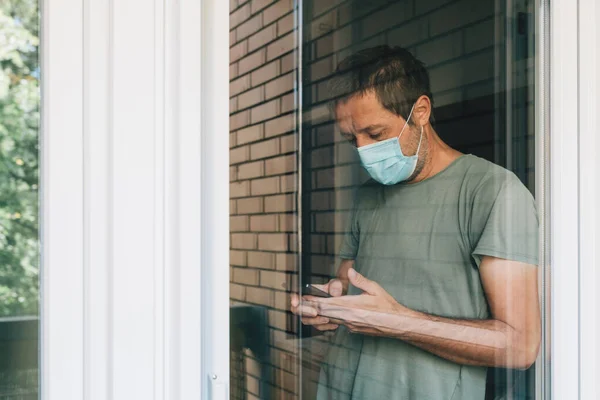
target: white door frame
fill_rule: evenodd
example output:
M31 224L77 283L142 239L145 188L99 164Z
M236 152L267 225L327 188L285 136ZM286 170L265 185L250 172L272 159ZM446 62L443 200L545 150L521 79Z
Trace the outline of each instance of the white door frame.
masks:
M600 15L600 8L596 0L556 0L551 2L550 22L550 102L549 106L550 218L549 264L551 269L551 349L550 354L552 387L551 394L553 399L597 399L600 394L598 381L600 349L598 345L600 298L596 293L600 280L597 250L599 245L600 221L596 209L600 203L598 161L600 142L597 137L600 128L598 102L600 91L598 48L600 40L597 22Z
M228 173L228 3L216 0L199 2L195 0L42 0L42 161L41 175L42 211L41 387L42 399L160 399L227 398L229 370Z

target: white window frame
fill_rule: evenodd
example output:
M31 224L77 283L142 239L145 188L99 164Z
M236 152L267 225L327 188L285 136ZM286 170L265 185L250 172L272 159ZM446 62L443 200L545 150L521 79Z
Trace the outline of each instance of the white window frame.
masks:
M600 299L596 292L600 284L600 276L597 249L599 245L600 222L597 209L600 200L597 156L600 150L600 142L597 137L600 126L598 104L600 90L598 50L600 40L597 22L600 17L600 7L595 0L557 0L551 2L550 19L550 57L549 148L550 186L548 192L550 199L549 209L550 235L549 247L551 319L550 359L551 367L551 399L598 399L600 388L598 384L600 348L598 344Z
M228 3L223 1L165 0L42 0L42 63L41 214L42 218L41 343L41 398L45 400L154 398L159 399L228 399L229 358L228 165L229 136L228 127Z

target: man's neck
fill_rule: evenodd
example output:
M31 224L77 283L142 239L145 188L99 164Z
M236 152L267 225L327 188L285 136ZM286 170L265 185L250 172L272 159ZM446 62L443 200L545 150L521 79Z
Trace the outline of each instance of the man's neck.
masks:
M432 177L446 168L455 160L463 154L458 151L453 149L441 140L433 128L429 126L426 133L428 138L428 150L424 167L414 179L409 182L412 183L416 183Z

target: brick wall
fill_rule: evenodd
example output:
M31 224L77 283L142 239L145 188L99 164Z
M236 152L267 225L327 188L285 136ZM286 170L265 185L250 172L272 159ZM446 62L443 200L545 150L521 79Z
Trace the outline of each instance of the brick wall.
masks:
M296 216L297 156L297 142L294 92L295 74L294 52L295 44L293 0L259 0L243 1L231 0L230 5L230 148L230 164L231 296L232 300L265 307L267 311L270 341L273 347L270 359L275 368L273 377L261 377L255 354L246 354L245 369L246 377L244 398L262 398L260 380L267 379L272 385L272 398L293 397L296 385L297 365L286 360L296 351L296 344L286 332L293 333L295 320L288 315L289 291L296 285L297 263L297 220ZM232 387L232 393L240 393L240 387ZM233 379L232 385L240 380Z
M335 272L337 254L355 189L366 176L358 164L356 153L336 132L328 109L327 81L339 61L356 50L380 44L399 45L407 48L428 65L435 101L436 130L448 143L462 151L476 154L502 164L507 150L503 110L499 106L507 95L497 83L504 81L503 70L496 67L501 60L504 33L497 28L494 20L503 21L504 16L495 14L495 0L372 0L368 1L312 0L299 1L304 16L302 38L294 28L293 0L231 0L230 36L230 85L231 131L230 135L231 227L231 300L267 307L272 350L270 359L276 371L269 379L273 390L271 398L295 398L301 386L306 399L313 398L324 338L304 339L302 345L292 339L299 333L288 311L289 292L298 286L300 271L304 281L325 281ZM524 180L532 186L533 147L532 142L533 127L530 123L516 140L523 143L519 155L525 157ZM299 70L294 51L297 40L302 42L302 133L296 129L295 75ZM260 377L253 354L247 354L246 397L260 399ZM532 99L528 96L526 82L512 94L525 92L522 114L532 122ZM301 247L304 263L298 265L298 222L304 227ZM531 59L515 62L517 73L527 74ZM303 181L298 183L298 162L302 159ZM300 184L304 194L300 200L296 194ZM302 222L298 216L298 207L302 210ZM303 147L297 149L301 134Z

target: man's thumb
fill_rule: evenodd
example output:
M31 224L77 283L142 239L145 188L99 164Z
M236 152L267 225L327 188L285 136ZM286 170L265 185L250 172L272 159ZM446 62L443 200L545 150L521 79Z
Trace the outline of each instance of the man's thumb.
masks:
M348 277L351 284L369 294L373 295L377 293L379 285L373 281L370 280L357 272L351 267L348 271Z

